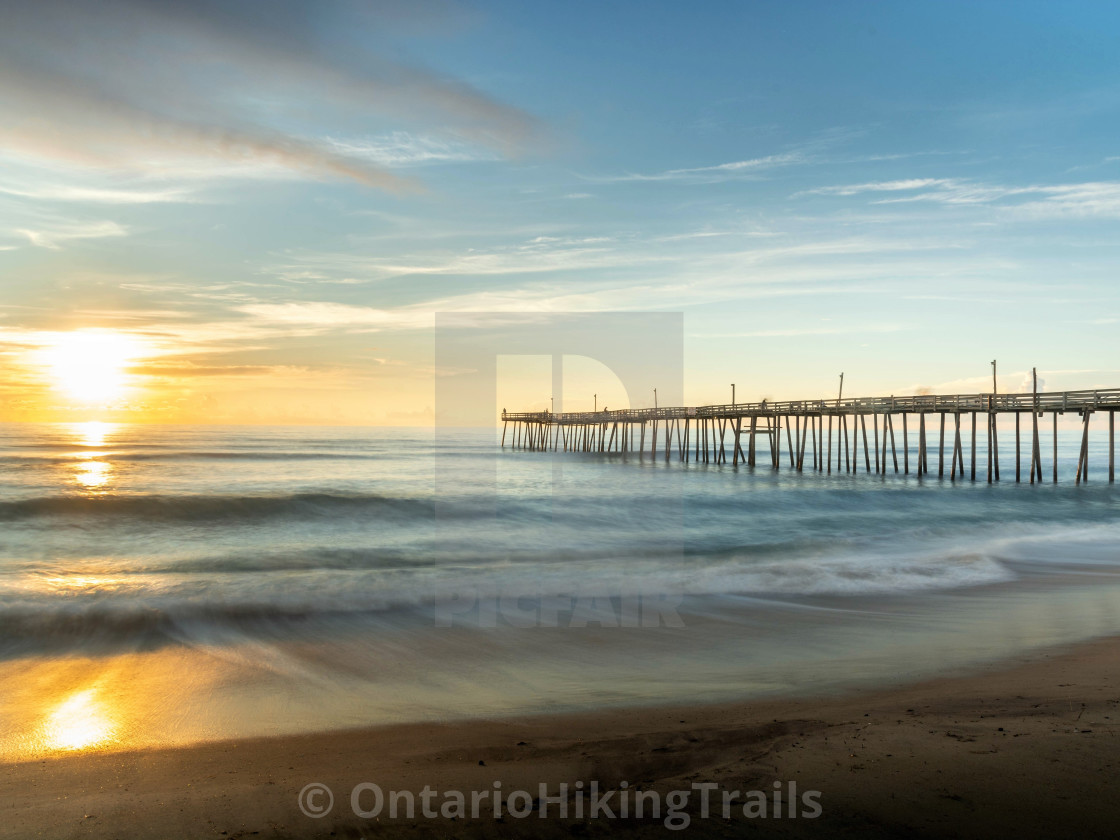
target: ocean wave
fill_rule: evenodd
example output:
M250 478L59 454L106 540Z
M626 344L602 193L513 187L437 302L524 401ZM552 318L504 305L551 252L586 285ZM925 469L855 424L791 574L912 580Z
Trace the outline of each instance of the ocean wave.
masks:
M218 461L301 461L342 460L371 461L385 458L384 454L370 453L303 451L190 451L150 452L116 451L102 447L94 447L88 451L77 451L72 453L43 455L11 454L0 455L0 462L9 464L28 463L70 464L77 460L98 459L111 462Z
M172 523L249 522L278 518L326 518L340 515L417 516L433 516L433 502L420 499L363 494L356 495L308 492L280 495L230 495L210 494L158 495L50 496L0 501L0 523L43 518L111 518L120 517Z
M570 600L672 595L688 599L691 610L703 612L712 597L743 596L783 600L819 596L882 596L996 584L1014 579L1016 574L996 557L969 552L905 558L837 557L813 561L747 562L730 560L705 564L664 558L654 562L617 558L613 567L601 558L547 563L423 566L369 569L326 568L244 574L196 571L181 574L65 575L52 572L0 577L0 648L0 652L71 643L107 644L198 641L228 633L251 636L286 631L313 622L338 624L396 613L431 626L434 605L451 602L523 604L566 597Z
M248 605L232 607L181 606L174 609L155 609L133 604L45 610L5 609L0 617L0 657L13 657L55 651L113 652L122 649L148 649L167 645L204 643L219 636L227 641L245 640L298 629L309 620L329 618L341 620L351 617L345 614L311 613L302 610L260 605Z
M835 559L799 560L761 564L747 571L737 571L726 574L724 580L733 589L746 594L773 595L883 595L932 590L980 586L1013 580L1016 576L1012 569L995 557L980 553L966 553L911 558L880 558L873 560L857 557Z

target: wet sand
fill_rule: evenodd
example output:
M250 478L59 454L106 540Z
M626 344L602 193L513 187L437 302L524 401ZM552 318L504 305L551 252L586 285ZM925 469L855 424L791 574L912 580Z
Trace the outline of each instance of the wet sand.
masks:
M690 790L688 827L676 835L724 837L1018 837L1110 836L1120 815L1120 741L1120 639L1111 638L917 684L825 696L724 704L631 709L497 721L411 724L364 730L210 743L184 748L68 755L0 766L0 835L11 837L169 838L310 837L552 837L626 834L639 837L669 835L664 818L598 818L574 817L576 782L650 791ZM557 803L547 805L550 819L494 817L487 797L477 819L422 818L418 798L414 818L380 815L361 819L351 809L351 791L362 782L376 783L385 792L433 788L432 810L440 812L450 791L473 791L493 791L497 780L505 791L569 788L569 816L561 820ZM335 797L330 813L315 819L302 814L297 799L312 782L329 786ZM820 817L788 816L790 783L796 783L798 801L805 791L819 791ZM766 818L743 815L748 790L767 792ZM712 783L710 817L701 817L701 783ZM723 791L741 791L724 819ZM785 800L776 819L772 799L776 781ZM376 807L372 788L358 797L363 810ZM306 804L322 809L327 795L316 794ZM618 813L618 793L607 803Z

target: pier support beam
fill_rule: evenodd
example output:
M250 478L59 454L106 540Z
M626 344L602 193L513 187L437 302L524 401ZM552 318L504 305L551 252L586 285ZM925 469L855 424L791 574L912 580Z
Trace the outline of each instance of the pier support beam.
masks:
M940 412L939 454L938 461L939 473L939 477L943 477L944 473L944 453L945 427L946 417L945 412Z
M924 415L918 411L916 418L918 422L917 429L916 460L915 475L921 477L924 473Z
M894 473L897 475L899 471L895 436L893 424L893 417L889 412L886 416L886 420L889 425L890 438L891 444L891 451ZM885 460L885 453L884 455L884 462Z
M805 456L808 450L809 442L814 438L814 434L812 430L812 418L809 416L805 416L802 431L800 454L798 470L803 472L804 466Z
M904 474L909 475L909 460L908 456L909 452L908 439L908 432L907 417L906 413L902 413L903 425L903 439L904 461Z
M977 433L977 414L974 410L971 414L971 463L970 480L975 481L976 477Z
M851 450L849 442L849 431L847 421L847 414L843 415L844 427L844 448L845 470L850 473L853 471L852 464ZM852 432L854 437L854 414L853 417L853 428Z
M1021 463L1020 426L1021 412L1015 412L1015 477L1016 483L1021 482Z
M924 412L921 416L921 434L920 434L922 442L922 471L923 475L928 474L928 448L926 434L926 427L925 416Z
M1058 483L1058 411L1053 412L1053 484ZM1041 473L1041 462L1039 465L1039 481L1041 482L1042 478Z
M998 435L998 426L997 421L998 417L998 413L993 411L991 418L991 425L992 445L994 465L994 477L997 483L1000 479L999 450Z
M962 444L960 427L961 423L960 411L954 412L954 437L952 459L953 461L950 479L955 481L958 473L963 480L964 466Z
M1115 410L1109 411L1109 483L1115 483Z
M987 418L987 482L992 483L994 478L993 459L993 444L994 428L993 428L995 417L994 413L989 412Z
M875 473L882 475L885 471L885 457L881 465L880 459L879 436L879 426L878 413L873 413L873 420L874 442L875 466ZM885 424L884 426L884 439L885 437ZM885 455L885 445L883 454Z
M865 473L870 473L870 456L865 418L867 416L862 414L859 416L863 442L865 458Z
M832 438L832 434L833 418L831 414L828 417L828 434L826 460L827 470L827 474L831 474L832 470L831 460Z
M818 460L818 471L823 473L825 469L825 443L824 438L825 428L825 418L822 412L818 419L818 432L820 447L820 456Z
M1083 432L1076 473L1075 484L1079 484L1088 480L1088 448L1089 428L1091 412L1087 410L1082 412L1084 418L1083 423Z

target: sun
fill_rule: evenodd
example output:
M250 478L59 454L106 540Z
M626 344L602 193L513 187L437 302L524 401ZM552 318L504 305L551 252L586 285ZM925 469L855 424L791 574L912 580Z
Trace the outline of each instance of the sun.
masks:
M127 367L143 353L143 344L134 336L109 330L81 330L73 332L53 334L46 339L41 356L57 388L74 400L84 404L106 405L121 399L127 393L131 378Z

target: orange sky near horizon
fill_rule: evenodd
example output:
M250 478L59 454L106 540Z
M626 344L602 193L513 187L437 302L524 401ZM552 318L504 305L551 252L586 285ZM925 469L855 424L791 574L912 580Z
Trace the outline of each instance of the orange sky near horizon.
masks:
M18 348L4 351L7 361L0 374L0 422L107 422L252 425L433 426L435 369L367 360L351 365L255 365L206 367L202 358L191 359L190 346L142 332L95 328L26 334ZM585 356L564 357L563 403L554 406L556 410L582 411L597 407L623 408L652 406L653 393L631 395L607 367ZM546 410L552 407L551 363L546 356L500 356L498 367L498 396L494 420L503 406L512 410ZM730 384L714 383L709 376L685 385L688 404L730 402ZM990 374L943 383L938 387L909 389L939 393L985 393L991 389ZM736 395L741 402L763 399L795 399L824 395L798 392L761 392L748 381L740 381ZM1082 387L1077 371L1039 371L1042 390ZM904 395L904 390L887 390L882 381L865 387L856 376L847 379L846 396ZM1029 390L1026 371L1000 373L1000 390L1008 392Z

